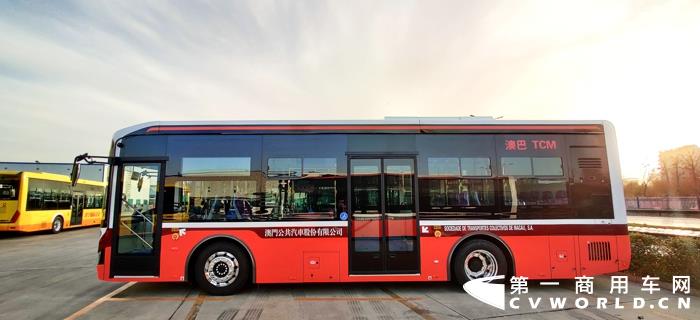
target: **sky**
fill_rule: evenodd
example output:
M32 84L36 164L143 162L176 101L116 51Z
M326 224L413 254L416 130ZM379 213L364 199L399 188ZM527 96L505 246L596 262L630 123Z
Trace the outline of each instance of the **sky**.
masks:
M70 162L77 153L106 154L112 134L118 129L147 121L168 120L245 120L380 119L386 116L502 116L506 119L606 119L616 124L624 178L641 177L657 164L658 151L700 142L700 1L406 1L76 1L24 1L0 4L0 161Z

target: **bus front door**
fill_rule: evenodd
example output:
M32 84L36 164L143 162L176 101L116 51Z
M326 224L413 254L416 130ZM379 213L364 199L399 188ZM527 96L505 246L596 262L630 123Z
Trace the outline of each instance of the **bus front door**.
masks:
M163 196L163 176L162 163L134 163L124 162L117 166L117 180L115 206L115 217L112 223L116 234L113 238L112 256L110 272L112 277L145 277L159 275L159 249L161 229L161 216Z
M74 192L72 196L71 207L70 225L72 226L81 225L83 218L83 211L85 204L85 195L80 192Z
M417 234L415 158L379 158L350 158L350 206L351 218L350 243L350 274L408 274L419 273L419 246Z

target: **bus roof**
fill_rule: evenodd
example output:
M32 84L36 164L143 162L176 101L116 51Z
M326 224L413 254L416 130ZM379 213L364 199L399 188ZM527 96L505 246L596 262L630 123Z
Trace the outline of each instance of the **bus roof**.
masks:
M387 117L382 120L254 120L228 121L158 121L144 123L118 130L113 137L113 141L135 134L192 133L197 133L229 131L291 131L299 132L308 131L381 131L388 130L394 132L398 130L405 131L425 132L432 130L452 130L515 131L528 130L543 131L602 132L604 127L612 127L611 123L605 120L501 120L488 117Z
M70 177L63 175L51 173L43 172L17 171L0 171L0 176L5 175L17 175L22 174L27 177L32 178L42 179L54 181L66 182L70 183ZM79 179L78 182L80 184L92 185L97 186L105 186L105 182L91 180Z

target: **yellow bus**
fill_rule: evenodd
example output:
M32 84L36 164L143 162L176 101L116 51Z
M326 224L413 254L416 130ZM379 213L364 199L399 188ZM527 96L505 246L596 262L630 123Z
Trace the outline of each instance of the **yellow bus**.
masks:
M79 179L77 186L71 188L70 177L51 173L37 172L0 171L0 231L12 231L29 232L47 230L57 233L66 228L97 225L101 222L103 216L104 188L105 184L101 182Z

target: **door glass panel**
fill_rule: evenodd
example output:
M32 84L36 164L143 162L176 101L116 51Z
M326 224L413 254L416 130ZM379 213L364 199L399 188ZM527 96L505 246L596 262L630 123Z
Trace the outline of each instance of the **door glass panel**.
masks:
M386 210L387 213L403 213L415 215L414 194L413 180L414 180L413 159L384 159L385 184Z
M351 162L352 186L352 206L353 214L378 214L380 211L380 203L381 199L380 188L380 159L353 159Z
M160 164L125 164L123 170L122 182L121 209L117 247L119 254L132 254L149 255L153 253L157 193L159 186Z
M380 238L355 238L354 241L355 246L354 248L355 252L380 252Z
M384 161L386 210L387 246L388 251L392 253L409 253L414 251L414 241L416 234L416 229L414 193L414 159L385 159ZM391 255L388 264L389 269L394 270L399 270L407 267L411 269L409 261L412 257L406 256Z
M388 241L388 248L390 252L410 252L414 251L414 241L412 237L400 237L398 238L390 238Z
M369 253L380 252L381 248L381 195L380 191L381 183L381 161L378 159L351 159L352 191L352 226L354 241L354 251L360 253ZM368 260L366 264L377 263L381 261L374 261Z

